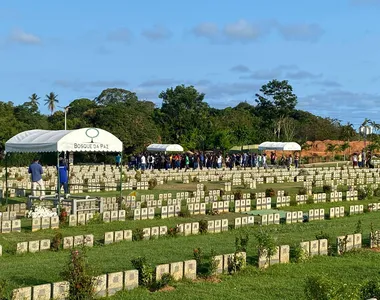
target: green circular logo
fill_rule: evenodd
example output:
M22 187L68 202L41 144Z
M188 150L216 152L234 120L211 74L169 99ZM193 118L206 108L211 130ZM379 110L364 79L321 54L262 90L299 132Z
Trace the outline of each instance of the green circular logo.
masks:
M99 136L99 130L95 128L89 128L85 131L86 137L87 135L90 139L91 137L91 142L93 142L93 139Z

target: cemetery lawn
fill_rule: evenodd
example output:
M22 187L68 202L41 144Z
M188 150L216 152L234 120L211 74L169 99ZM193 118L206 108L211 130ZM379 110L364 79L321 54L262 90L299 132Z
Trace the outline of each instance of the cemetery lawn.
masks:
M200 294L208 294L210 299L214 299L212 293L224 295L228 292L231 299L246 298L256 287L258 293L269 293L264 297L257 297L257 299L279 299L278 295L287 292L287 299L300 299L292 296L302 294L302 280L308 272L312 274L327 272L332 272L337 279L347 278L353 281L358 281L354 278L368 278L378 273L380 253L374 253L367 250L362 253L340 257L313 258L310 262L285 266L274 266L263 273L253 268L235 277L224 279L221 284L202 283L192 284L182 283L178 284L178 290L183 292L187 297L194 296L194 290L198 289ZM88 259L97 274L101 274L133 269L130 260L139 256L145 256L153 266L160 264L192 259L193 248L200 247L207 256L213 248L217 254L233 253L235 249L235 237L241 233L248 233L250 239L247 252L249 265L255 265L257 257L257 251L254 233L261 228L259 225L217 234L209 234L174 238L166 237L154 240L130 242L126 241L105 246L97 242L94 248L88 249ZM62 250L58 252L50 251L17 255L5 252L0 259L1 272L0 277L9 280L8 289L35 285L62 280L60 274L66 265L69 258L69 251ZM335 244L335 238L340 235L352 234L359 224L363 233L364 244L369 243L369 235L371 222L376 230L380 227L379 212L365 214L337 219L298 224L280 225L275 225L263 227L271 232L279 245L284 244L295 245L304 240L314 240L317 234L323 232L329 235L331 244ZM115 222L107 224L97 224L58 230L66 236L77 234L95 234L95 239L109 230L115 230L135 226L141 227L179 223L183 223L187 220L175 218L163 220ZM55 232L51 230L32 233L20 233L30 240L39 240L42 235L49 234L50 239ZM147 292L138 290L130 293L142 299L146 296ZM17 234L1 235L3 244ZM164 297L165 293L157 293L154 297ZM172 295L179 295L177 291Z
M275 265L265 270L260 270L252 266L248 266L246 270L232 276L225 275L221 277L221 282L217 283L203 281L174 283L175 290L168 292L156 292L152 293L145 289L141 288L130 291L120 292L111 298L114 299L159 299L172 300L180 299L185 300L202 299L257 299L274 300L283 299L287 300L304 299L304 281L307 276L318 276L323 274L327 276L332 280L354 286L376 277L379 275L379 266L378 262L380 254L367 250L354 253L349 253L341 257L328 257L319 256L302 263L296 263Z

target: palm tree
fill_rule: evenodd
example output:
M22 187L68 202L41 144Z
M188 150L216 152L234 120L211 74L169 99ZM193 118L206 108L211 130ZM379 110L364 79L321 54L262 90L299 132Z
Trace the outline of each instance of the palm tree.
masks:
M41 98L35 93L33 93L29 98L31 104L37 106L39 106L39 101L37 101Z
M329 144L326 145L326 152L330 152L332 155L333 160L334 158L335 154L334 156L336 149L337 151L338 146L337 148L338 145L329 143Z
M341 152L342 152L344 157L344 162L346 159L346 151L349 147L350 149L350 144L347 140L347 142L343 142L345 143L339 145L339 147L338 147Z
M59 103L58 98L57 100L58 94L57 96L54 92L50 92L49 94L44 97L46 97L45 101L45 105L47 105L49 110L50 110L51 114L52 115L56 107L56 104Z

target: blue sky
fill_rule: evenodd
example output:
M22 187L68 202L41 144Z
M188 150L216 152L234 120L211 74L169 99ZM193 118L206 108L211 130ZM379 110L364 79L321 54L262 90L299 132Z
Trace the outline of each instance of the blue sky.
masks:
M56 1L2 0L0 4L0 76L1 80L0 101L11 101L17 104L25 102L30 94L37 93L43 99L45 94L53 91L59 95L60 105L66 105L74 99L83 97L94 98L104 89L110 87L120 87L136 92L140 98L151 100L160 105L158 95L160 91L178 84L194 85L199 91L206 93L205 99L211 106L219 108L234 106L242 100L254 104L254 96L261 86L273 78L288 79L299 99L297 108L359 125L366 117L378 122L380 71L380 0L325 0L315 1L293 0L287 1L279 0L265 1L249 0L229 1L225 0L161 1L120 1ZM41 111L48 113L46 107L41 105Z

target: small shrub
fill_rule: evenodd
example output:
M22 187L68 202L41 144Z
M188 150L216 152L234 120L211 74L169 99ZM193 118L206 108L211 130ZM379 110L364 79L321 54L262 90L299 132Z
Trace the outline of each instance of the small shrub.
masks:
M275 240L272 235L268 232L261 229L255 233L255 237L258 243L258 248L259 256L260 256L264 253L266 253L267 257L268 258L272 256L276 253L276 244Z
M140 208L147 208L147 203L148 202L145 201L141 202Z
M234 255L229 257L228 258L227 267L228 265L228 272L230 275L239 271L245 267L246 263L243 256L239 255L237 254L239 253L234 253Z
M323 192L326 193L331 193L332 189L332 186L330 185L323 185Z
M202 249L198 247L193 250L193 256L195 261L196 259L197 265L197 274L200 274L202 272L203 258L203 254Z
M212 276L215 275L219 264L220 263L218 259L216 259L216 254L214 250L215 249L211 249L211 254L208 263L208 267L207 274L208 276Z
M147 287L151 285L152 284L153 276L153 270L150 265L149 266L145 257L138 257L136 258L131 260L133 267L139 271L139 285Z
M273 188L270 188L266 189L265 193L266 195L266 197L274 197L276 194Z
M236 252L246 252L248 247L249 237L249 236L246 232L244 235L240 234L240 235L235 237L235 248Z
M139 241L144 239L144 234L143 229L139 228L135 228L134 230L133 228L132 235L132 240L135 241Z
M161 289L170 285L174 280L173 276L172 275L168 273L164 273L161 277L161 279L157 281L156 280L152 286L152 291L160 290Z
M61 233L59 231L58 234L57 232L53 238L51 245L51 249L54 251L59 251L61 247L63 237Z
M340 239L338 242L337 248L338 252L338 254L342 255L343 253L347 252L348 235L347 235L342 238L344 239Z
M288 191L284 191L284 195L285 197L289 196L289 192Z
M306 195L307 193L307 189L303 187L301 188L299 188L298 193L298 195Z
M150 180L149 178L148 185L148 189L150 190L154 189L157 185L158 183L156 178L151 178Z
M307 202L305 203L309 205L314 204L314 201L312 196L308 197L309 198L305 201Z
M327 233L322 231L319 233L315 235L317 236L315 236L317 240L324 239L330 240L328 239L330 239L330 235Z
M184 209L183 207L179 213L179 217L188 218L192 217L191 216L189 209L186 206Z
M203 220L203 219L199 221L199 230L200 234L206 234L208 231L208 222L207 220Z
M100 213L96 212L95 214L94 212L93 218L88 221L87 224L88 225L96 224L100 224L104 223L102 217L102 215Z
M295 198L291 198L289 205L292 206L297 206L298 204Z
M374 190L374 196L379 197L380 197L380 188L378 188Z
M364 200L366 199L368 195L366 190L362 188L358 189L358 200Z
M291 261L296 263L304 261L308 258L309 255L308 254L305 250L304 248L303 248L298 244L293 247L291 247L290 252L290 259Z
M234 198L235 200L239 200L243 199L243 192L240 190L238 190L234 192Z
M360 233L362 233L363 232L362 227L362 221L360 220L358 220L356 224L354 232L355 234Z
M141 171L136 171L135 178L137 181L137 182L141 182Z
M71 251L69 260L66 265L66 269L61 274L63 279L69 282L69 299L93 299L94 295L94 286L95 282L94 273L90 267L89 263L88 263L85 251L84 249L80 251L76 250Z
M65 208L62 208L61 213L60 211L59 219L60 223L66 223L67 221L68 214Z
M174 226L174 227L169 228L168 233L167 232L168 236L172 237L176 237L179 233L179 228L178 226Z

